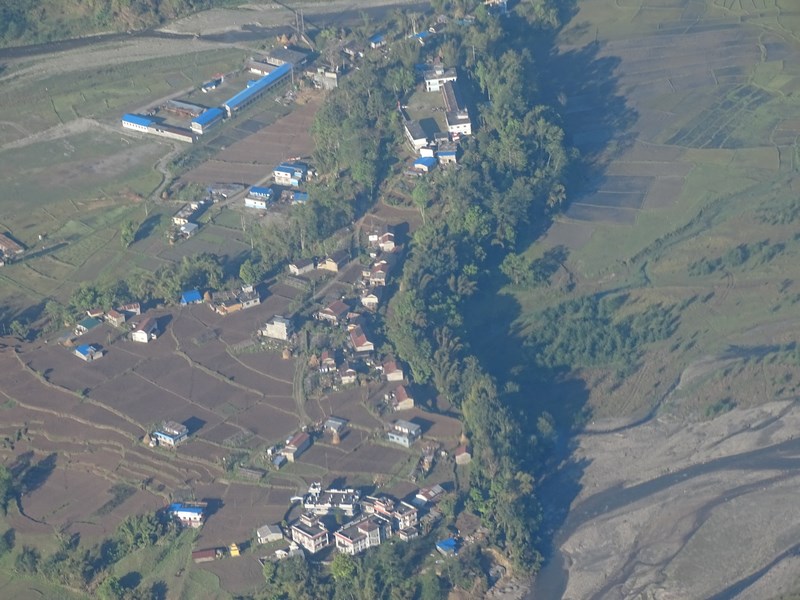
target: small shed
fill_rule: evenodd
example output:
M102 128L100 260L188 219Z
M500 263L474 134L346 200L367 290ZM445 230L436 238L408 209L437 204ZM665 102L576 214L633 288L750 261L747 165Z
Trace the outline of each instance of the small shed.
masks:
M257 529L256 533L257 535L257 540L259 544L263 544L283 540L283 533L279 525L271 525L267 524Z
M426 173L431 171L436 165L438 161L433 157L423 156L414 161L413 166L415 170Z

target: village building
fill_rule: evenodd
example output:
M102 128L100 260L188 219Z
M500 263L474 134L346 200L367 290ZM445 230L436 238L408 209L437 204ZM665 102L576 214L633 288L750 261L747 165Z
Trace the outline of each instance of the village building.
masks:
M245 207L265 210L274 202L274 192L272 188L268 187L259 187L253 186L249 190L244 202Z
M264 327L261 331L262 336L284 341L288 341L293 333L293 326L291 320L279 315L275 315L271 320L266 322Z
M102 324L96 317L88 317L78 322L75 328L75 335L83 335L87 333L92 329Z
M440 165L458 164L458 147L456 143L452 142L443 142L439 144L436 156Z
M340 511L347 516L354 516L359 510L360 492L354 489L332 489L322 490L320 483L313 483L309 488L308 493L303 496L303 506L306 512L321 516L332 513L335 511Z
M126 315L122 312L120 312L114 309L111 309L106 313L105 318L106 321L117 327L121 327L125 324L126 320Z
M441 485L435 484L433 486L422 488L416 493L415 497L412 501L413 504L418 507L424 507L437 501L445 492Z
M342 323L345 319L350 310L349 305L340 300L335 300L315 314L316 318L320 320L326 321L334 325Z
M307 550L309 553L314 554L328 546L330 543L330 535L328 530L316 515L307 513L302 515L296 522L291 525L291 536L292 540Z
M302 549L293 541L292 541L287 549L280 549L276 550L274 554L277 560L284 560L296 556L304 556Z
M200 503L185 503L178 502L171 504L168 508L169 515L179 522L184 527L198 528L202 526L205 517L204 512L205 506Z
M331 373L335 371L337 366L336 364L336 360L332 353L326 350L321 353L318 368L319 372L324 374Z
M391 428L388 433L388 438L390 442L396 443L407 448L411 446L422 435L422 430L420 426L409 421L403 420L398 420L393 423Z
M400 382L404 380L404 373L395 360L388 360L382 364L384 377L390 382Z
M393 232L389 232L387 231L380 235L378 239L377 245L381 250L383 252L390 253L394 251L396 246L395 243L395 236Z
M273 171L273 177L276 184L288 187L299 187L302 182L306 179L308 172L308 166L303 163L291 163L285 162L277 166Z
M237 290L216 292L211 297L210 307L219 314L226 315L255 306L260 304L261 300L259 294L252 285L247 285Z
M190 222L179 227L179 233L181 237L187 239L193 237L199 230L199 225L195 223Z
M191 555L193 562L198 563L210 562L215 560L220 557L222 553L220 549L212 548L210 549L205 549L192 551Z
M348 421L344 419L332 416L327 419L324 424L323 427L324 430L331 433L338 434L342 433L346 426Z
M180 304L184 306L186 305L202 303L203 299L202 295L200 294L199 290L193 289L195 290L184 291L181 296L180 300Z
M365 515L345 525L334 533L335 543L337 550L346 554L355 555L371 547L378 546L390 536L390 524L384 519L377 515Z
M442 87L442 91L445 108L445 119L448 131L452 136L468 135L472 134L471 122L468 111L460 96L459 90L455 82L446 82Z
M417 171L423 173L427 173L434 169L437 164L437 160L433 157L428 157L422 156L415 160L413 164L413 168Z
M202 135L208 131L211 128L222 121L225 115L225 111L218 107L214 107L206 110L192 120L190 124L190 128L192 132L198 135Z
M355 353L369 353L374 351L374 346L373 342L369 341L367 337L360 326L356 325L349 333L349 339L351 347Z
M3 255L7 257L11 257L24 253L24 248L6 234L0 233L0 255Z
M282 453L289 462L294 462L299 458L301 454L311 446L312 442L310 435L305 432L300 432L290 439L282 450Z
M311 257L306 259L300 259L296 260L288 265L288 269L291 275L301 275L313 271L315 267L315 261Z
M441 65L437 65L424 73L425 92L439 92L446 82L453 82L457 80L457 73L455 68L446 68Z
M418 516L418 509L409 503L402 501L398 502L387 496L368 496L361 501L361 509L366 514L376 514L382 516L392 524L392 528L397 531L404 529L416 527L419 523Z
M382 296L382 292L381 287L375 287L375 288L363 290L360 299L362 306L372 311L377 310Z
M282 540L283 538L283 533L280 526L267 524L257 529L256 532L257 541L260 545Z
M339 378L342 385L351 385L356 383L357 377L357 372L349 366L349 364L346 360L339 369Z
M471 462L472 456L468 449L466 445L462 445L457 448L454 452L454 458L457 465L466 465Z
M408 119L404 119L403 123L404 131L406 138L413 148L415 152L417 152L428 144L428 139L424 130L418 121Z
M141 315L141 306L139 302L134 302L132 303L126 304L119 307L119 311L128 315L138 316Z
M364 270L362 273L368 285L373 286L385 286L386 284L389 271L389 263L385 260L380 260L374 264L369 270Z
M223 107L229 117L257 101L265 95L267 91L278 85L290 76L293 70L293 66L287 63L276 68L234 95L231 98L224 102Z
M86 312L87 316L92 318L99 319L103 317L105 313L104 309L100 308L96 308L92 309L88 309Z
M85 344L77 346L73 352L78 357L87 362L91 362L103 356L104 351L92 345Z
M339 250L325 257L325 259L317 264L317 268L333 272L338 272L341 268L347 264L349 257L348 253L344 250Z
M367 39L371 49L375 49L386 46L387 42L385 35L381 33L378 33Z
M139 322L131 334L131 340L140 343L148 343L149 341L157 339L159 332L157 321L154 317L147 317L140 322Z
M183 424L172 421L165 421L159 428L152 432L152 436L160 446L172 447L176 447L188 438L188 428Z
M415 405L414 399L408 392L406 387L400 384L394 391L394 395L392 401L392 406L395 411L408 410L413 409Z
M452 556L457 555L457 547L458 549L457 541L453 538L448 538L443 540L438 541L435 545L437 551L444 556Z

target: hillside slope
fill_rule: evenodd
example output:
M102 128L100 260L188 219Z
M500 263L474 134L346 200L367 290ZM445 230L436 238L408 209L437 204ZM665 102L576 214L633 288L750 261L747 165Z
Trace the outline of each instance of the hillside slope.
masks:
M151 26L188 13L228 3L224 0L0 0L0 46L14 46L52 41L110 30L121 31Z

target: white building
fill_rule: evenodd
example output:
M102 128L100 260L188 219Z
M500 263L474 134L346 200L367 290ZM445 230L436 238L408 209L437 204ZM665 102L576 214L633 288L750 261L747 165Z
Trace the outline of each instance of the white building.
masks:
M452 82L457 80L457 73L455 68L445 68L441 65L437 65L432 69L424 73L425 88L427 92L435 92L440 91L443 85L447 82Z
M292 321L281 316L275 315L273 319L267 322L260 333L266 337L286 341L290 338L293 332Z

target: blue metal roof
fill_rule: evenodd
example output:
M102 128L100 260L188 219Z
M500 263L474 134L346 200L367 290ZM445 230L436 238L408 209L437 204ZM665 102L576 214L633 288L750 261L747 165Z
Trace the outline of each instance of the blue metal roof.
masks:
M229 99L225 104L230 110L234 110L240 105L244 103L254 96L260 93L290 72L292 68L292 64L286 63L267 75L257 80L255 84L239 92Z
M420 166L433 167L436 163L436 159L433 157L421 157L414 162L414 166Z
M446 552L453 552L456 550L457 544L456 540L453 538L447 538L449 539L442 540L436 543L436 547Z
M273 194L273 190L269 187L257 187L255 186L250 189L249 193L252 195L259 196L271 197Z
M192 123L196 123L202 126L206 126L219 118L223 117L224 111L218 107L209 109L200 114L199 116L192 120Z
M374 44L381 43L385 38L383 34L376 34L371 37L370 37L368 41L372 44Z
M121 121L145 127L149 127L154 121L149 118L133 114L124 114Z
M198 290L192 290L183 292L181 299L181 304L186 304L199 302L202 300L202 296Z
M440 156L456 156L457 152L448 150L449 151L440 151L436 153Z
M306 192L294 192L293 197L294 201L299 203L308 201L310 195Z
M295 174L295 170L291 167L283 165L278 165L274 170L274 172L278 172L287 173L291 175Z
M422 39L426 38L430 36L430 32L428 31L422 31L418 33L413 36L418 39Z
M199 514L203 514L203 508L199 507L186 506L181 503L174 503L169 506L169 512L179 512L177 511Z
M76 350L79 353L84 356L88 356L92 351L93 349L91 345L85 344L77 347Z

